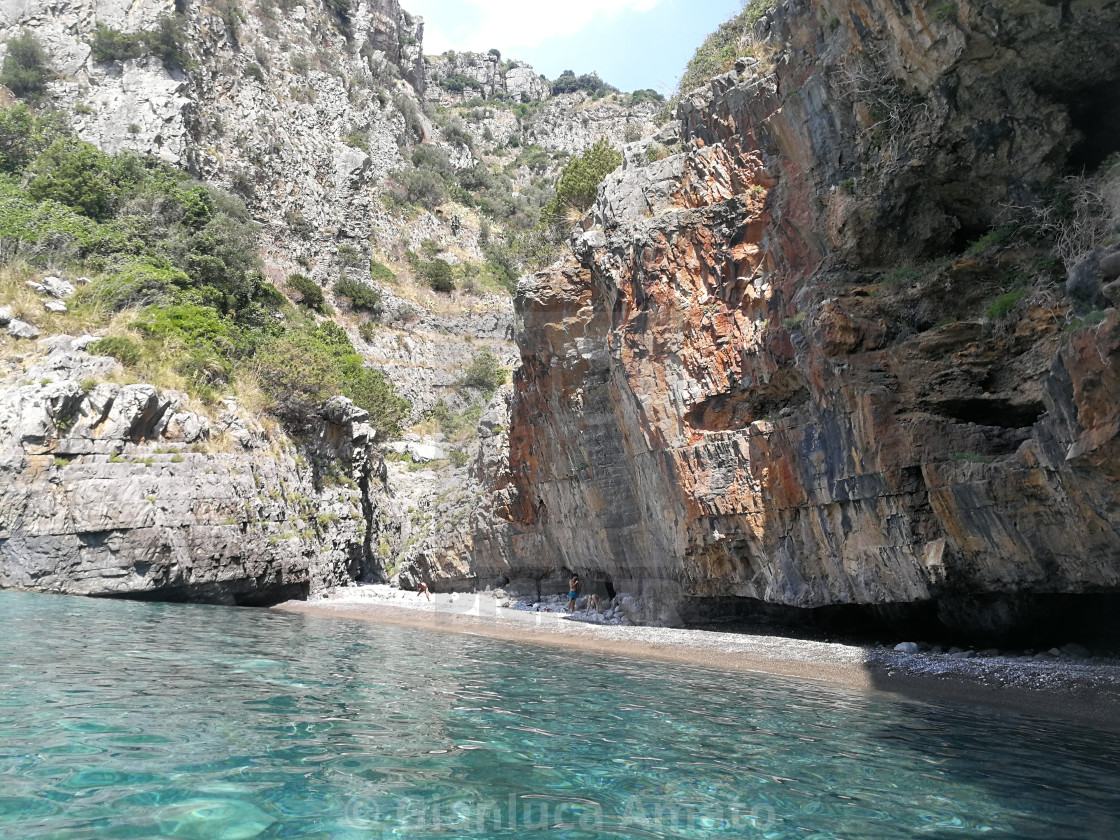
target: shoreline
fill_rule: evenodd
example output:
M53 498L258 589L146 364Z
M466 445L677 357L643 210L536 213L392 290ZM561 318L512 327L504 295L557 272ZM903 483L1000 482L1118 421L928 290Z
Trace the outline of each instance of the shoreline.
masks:
M1120 730L1120 662L1037 660L1018 657L980 657L960 660L938 654L906 653L871 646L715 630L599 625L566 618L557 612L530 612L502 607L490 593L433 596L433 602L420 602L414 594L379 586L339 592L316 601L289 601L272 607L277 611L361 621L433 631L484 636L498 640L740 672L755 672L890 695L897 700L971 704Z

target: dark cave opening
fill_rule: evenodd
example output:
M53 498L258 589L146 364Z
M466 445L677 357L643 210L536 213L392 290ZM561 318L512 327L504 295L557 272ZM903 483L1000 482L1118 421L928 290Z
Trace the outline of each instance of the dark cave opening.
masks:
M935 410L940 414L962 422L985 426L1017 429L1031 427L1044 412L1045 408L1041 402L1014 403L1008 400L977 397L944 400L937 403Z
M253 607L269 607L291 600L307 600L310 590L309 583L303 582L262 584L250 578L218 583L187 584L163 587L150 590L112 593L96 593L94 597L150 602L185 603Z
M1111 155L1120 150L1120 72L1115 77L1106 81L1080 90L1066 102L1071 120L1081 139L1070 149L1067 160L1069 168L1075 174L1095 171Z
M1114 618L1120 613L1120 593L1001 593L978 596L946 594L937 599L906 603L829 605L815 608L803 608L769 603L749 597L729 596L686 599L678 609L684 626L755 634L893 645L902 641L1011 649L1044 649L1074 642L1102 652L1120 653L1120 628Z

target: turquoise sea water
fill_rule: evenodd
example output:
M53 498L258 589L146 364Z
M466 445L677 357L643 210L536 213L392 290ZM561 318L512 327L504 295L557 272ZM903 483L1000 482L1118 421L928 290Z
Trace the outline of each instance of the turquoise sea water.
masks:
M242 609L120 602L0 592L0 838L141 838L484 838L1110 838L1120 836L1120 735L978 708L908 702L753 674L729 673L501 643L483 638Z

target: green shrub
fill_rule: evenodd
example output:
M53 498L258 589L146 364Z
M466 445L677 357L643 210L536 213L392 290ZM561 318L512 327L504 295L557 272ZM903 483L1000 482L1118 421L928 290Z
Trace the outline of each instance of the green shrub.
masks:
M43 98L46 92L46 83L51 73L48 55L40 43L26 28L20 34L6 40L7 52L0 70L0 83L9 88L15 96L35 102Z
M137 327L148 337L165 342L171 339L189 346L204 346L217 349L232 347L234 326L215 309L197 304L175 304L170 306L148 307L137 320Z
M484 349L473 356L472 362L460 380L460 385L466 387L477 388L489 396L506 381L507 372L501 365L497 357L488 349Z
M467 88L481 90L481 84L474 79L459 72L452 72L440 85L449 91L460 92Z
M483 405L471 405L460 413L452 412L444 400L440 399L432 408L425 413L426 417L434 420L439 424L441 432L451 439L463 439L477 436L477 426L483 410Z
M302 239L309 239L314 233L314 228L301 211L297 209L290 209L285 213L284 220L288 228L293 234Z
M938 22L947 23L956 21L957 17L957 8L956 3L950 2L939 4L934 10L934 19Z
M452 174L454 170L447 151L441 147L430 144L421 144L414 149L411 158L413 165L416 169L425 169L434 172L442 177L446 177Z
M158 56L168 71L193 69L193 63L186 48L189 39L186 30L186 18L180 14L165 14L159 18L156 30L148 36L154 54Z
M439 126L445 140L451 144L473 149L474 145L474 138L461 118L457 116L440 120Z
M375 288L348 277L344 277L337 280L333 287L335 294L348 298L353 309L374 312L380 309L381 295Z
M123 61L153 54L159 57L167 70L171 71L192 69L193 64L186 49L188 38L185 29L185 18L178 14L164 14L158 20L155 30L128 33L100 24L96 27L91 45L91 54L95 61Z
M110 158L91 144L71 138L58 138L34 162L34 176L28 185L28 193L35 200L51 199L71 207L92 219L101 220L107 217L112 209L115 190Z
M67 132L61 112L49 111L38 115L26 106L21 104L8 109L0 109L0 173L22 173L40 153Z
M451 292L455 289L454 272L450 264L441 259L434 259L420 264L419 272L426 280L431 289L437 292Z
M394 105L403 118L406 130L409 135L417 140L423 139L424 135L423 122L419 108L414 100L404 93L399 93L393 99Z
M159 266L148 263L134 262L126 264L115 271L103 275L77 292L76 301L89 304L102 311L115 312L136 306L168 303L172 298L177 287L181 288L190 285L190 278L179 269L168 266Z
M263 346L253 359L253 364L262 388L272 399L271 411L282 420L297 429L307 427L313 419L317 405L339 390L339 374L335 356L326 346L302 332L295 332L277 338Z
M593 94L601 95L608 92L618 92L617 88L605 83L596 73L587 74L578 76L571 70L564 70L557 79L552 82L552 91L554 95L579 91L587 91Z
M665 101L665 97L654 89L638 89L631 93L629 104L631 108L645 103L663 104Z
M409 403L396 395L392 386L380 373L364 367L345 334L336 324L325 324L315 329L288 332L264 345L254 358L253 363L262 387L272 400L272 412L296 429L306 428L314 416L317 405L333 394L342 394L353 400L356 405L370 412L370 422L383 436L399 435L401 423L408 413Z
M358 327L358 333L362 340L368 343L372 343L376 335L376 327L373 321L362 321Z
M401 171L392 176L397 185L390 192L393 198L402 204L417 204L431 210L435 209L447 200L447 189L442 177L435 172L427 169L410 169Z
M337 248L336 255L340 263L345 266L352 267L357 267L363 264L364 258L358 249L348 244L343 244Z
M126 336L109 336L92 343L87 347L88 352L95 355L111 356L126 365L133 365L139 362L143 356L142 348L134 341Z
M390 282L395 281L396 277L395 273L386 266L379 262L371 259L370 266L370 273L371 279L377 282Z
M986 313L988 318L995 320L1001 319L1009 313L1014 307L1026 294L1025 290L1020 289L1005 293L997 297L990 305Z
M551 220L559 220L566 209L571 208L581 212L586 211L595 200L598 188L605 176L622 164L622 156L604 136L578 157L572 159L565 165L556 183L555 196L544 208L544 215Z
M249 62L244 69L244 75L249 78L261 83L265 82L265 75L260 64L254 62Z
M343 143L359 150L368 150L370 141L369 132L358 128L351 128L341 138Z
M307 276L296 272L287 278L288 285L300 295L300 303L305 306L318 312L322 312L326 301L321 287Z
M121 61L138 58L150 53L150 48L144 32L125 33L98 22L91 45L91 57L98 62Z

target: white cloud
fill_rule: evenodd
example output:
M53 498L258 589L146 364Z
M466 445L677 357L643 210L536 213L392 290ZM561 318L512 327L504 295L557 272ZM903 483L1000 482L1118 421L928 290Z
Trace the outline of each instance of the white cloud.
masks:
M456 0L450 3L433 0L409 3L406 7L425 16L425 52L432 54L450 49L467 50L486 50L494 46L514 56L519 49L536 47L546 40L572 36L593 25L621 15L647 12L656 7L661 0L546 0Z

